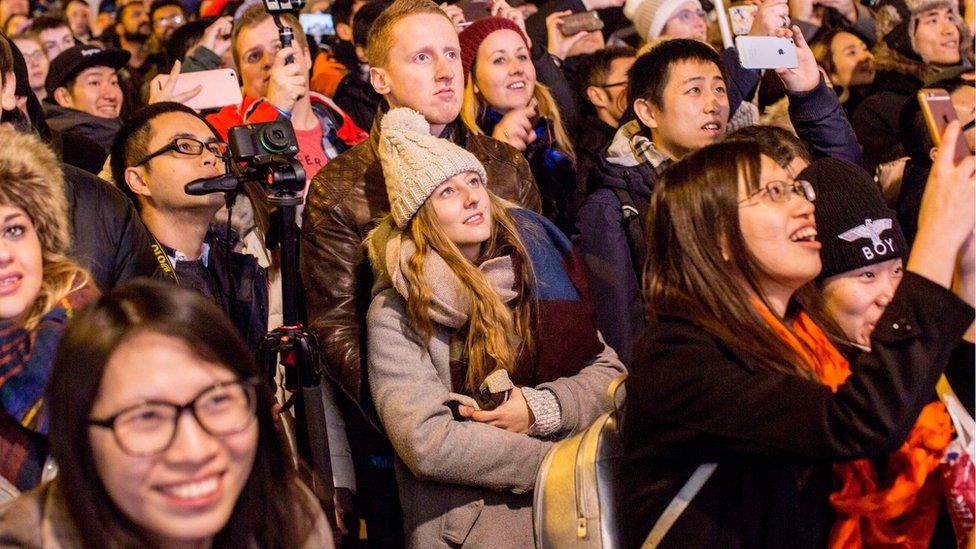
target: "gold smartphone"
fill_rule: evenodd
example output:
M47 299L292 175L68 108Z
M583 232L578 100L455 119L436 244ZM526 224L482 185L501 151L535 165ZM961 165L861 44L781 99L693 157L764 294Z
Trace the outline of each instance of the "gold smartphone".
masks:
M918 91L917 97L930 134L936 147L941 147L941 138L948 124L957 119L957 115L948 92L942 89L932 88L924 88ZM965 137L961 131L957 140L953 158L954 163L958 163L971 154Z

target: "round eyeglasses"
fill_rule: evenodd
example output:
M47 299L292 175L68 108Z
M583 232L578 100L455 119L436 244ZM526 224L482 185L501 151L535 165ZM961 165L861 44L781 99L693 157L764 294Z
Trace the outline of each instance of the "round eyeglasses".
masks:
M153 456L166 450L175 438L179 419L188 409L200 426L209 434L216 437L233 435L243 431L255 420L257 379L222 382L205 389L190 401L182 405L161 401L148 401L127 408L104 419L89 418L87 423L93 426L111 429L118 445L126 454L136 457Z
M227 157L228 151L228 144L218 141L213 141L205 143L196 139L187 137L178 137L163 147L156 151L149 154L138 162L133 166L141 166L156 157L172 151L182 155L195 157L201 155L205 149L218 158L223 159Z
M811 183L804 180L787 181L775 180L770 182L751 193L745 198L738 202L740 205L763 193L773 202L788 202L795 194L803 197L812 203L816 198L816 193Z

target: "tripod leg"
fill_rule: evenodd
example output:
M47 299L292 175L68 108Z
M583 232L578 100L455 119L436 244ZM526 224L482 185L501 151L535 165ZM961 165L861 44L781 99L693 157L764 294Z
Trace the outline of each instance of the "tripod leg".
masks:
M314 387L302 388L295 407L296 418L298 422L298 431L306 435L297 437L300 445L299 452L313 468L318 485L315 490L322 500L333 531L337 531L333 502L334 488L332 467L327 428L321 392L321 385Z

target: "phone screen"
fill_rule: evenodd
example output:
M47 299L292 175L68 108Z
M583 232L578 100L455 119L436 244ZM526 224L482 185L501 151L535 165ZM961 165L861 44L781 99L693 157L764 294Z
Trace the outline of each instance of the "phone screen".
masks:
M299 18L302 28L306 35L314 37L316 42L320 42L322 37L335 35L335 27L333 18L331 14L323 13L302 13Z

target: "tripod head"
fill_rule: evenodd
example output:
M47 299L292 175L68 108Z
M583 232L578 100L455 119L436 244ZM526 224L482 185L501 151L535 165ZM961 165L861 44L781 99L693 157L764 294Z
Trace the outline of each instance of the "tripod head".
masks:
M274 121L265 123L234 126L228 131L230 156L225 160L229 173L217 177L195 180L185 185L185 192L190 195L201 195L219 192L231 193L240 191L243 184L251 181L262 182L267 189L269 203L282 206L300 204L302 200L299 194L304 188L306 175L303 167L295 158L298 152L297 138L290 123L286 121Z

